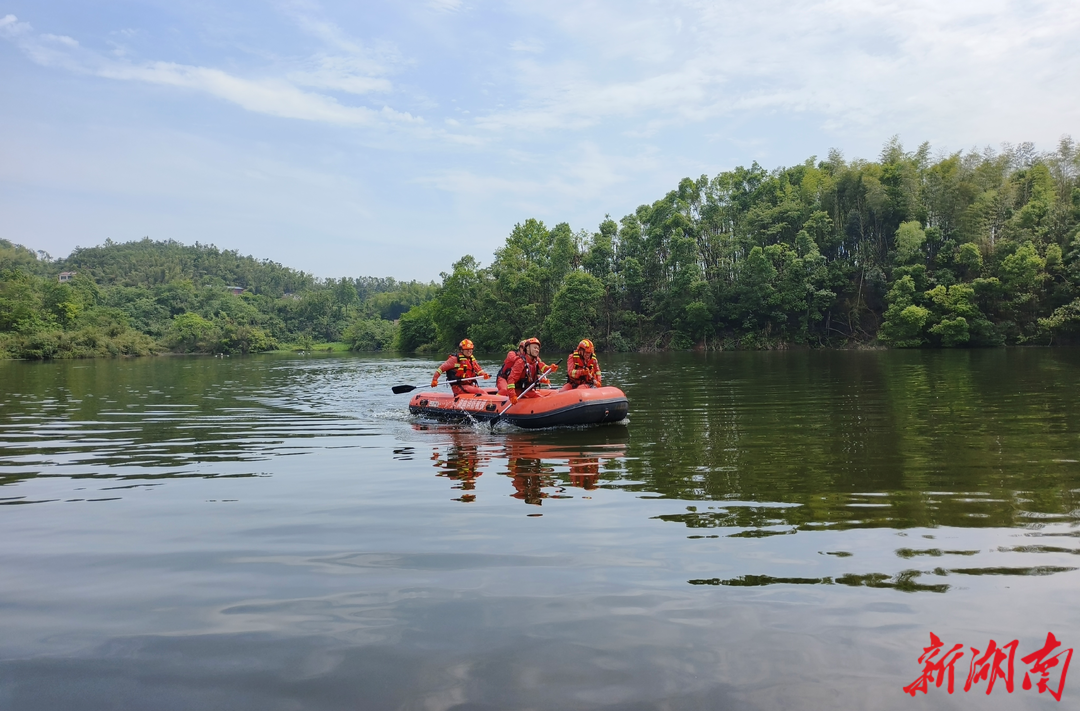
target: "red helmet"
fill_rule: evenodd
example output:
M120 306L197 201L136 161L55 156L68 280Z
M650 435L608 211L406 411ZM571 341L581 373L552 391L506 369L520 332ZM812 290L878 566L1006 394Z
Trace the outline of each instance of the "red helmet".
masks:
M524 346L529 346L527 345L535 344L539 347L541 344L540 340L534 337L526 339L522 342Z
M591 354L594 353L594 345L592 341L588 339L582 339L577 346L577 350L587 354Z
M461 341L458 345L459 349L462 350L470 349L474 349L474 344L471 340L466 338Z

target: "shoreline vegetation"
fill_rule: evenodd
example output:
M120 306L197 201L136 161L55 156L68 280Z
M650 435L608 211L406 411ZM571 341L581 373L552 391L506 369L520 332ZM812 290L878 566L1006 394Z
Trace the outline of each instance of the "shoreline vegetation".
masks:
M594 232L529 219L516 226L486 268L468 254L432 283L371 277L326 279L210 245L144 240L77 249L61 260L0 238L0 358L44 359L175 353L240 354L275 350L445 352L466 336L483 352L501 353L525 336L538 335L549 349L567 350L586 336L605 351L766 349L800 347L989 347L1010 344L1055 344L1080 342L1080 148L1066 136L1052 152L1039 153L1029 144L931 157L929 144L907 152L896 138L887 143L877 161L845 160L841 153L768 172L756 163L708 178L684 179L666 196L615 221L608 216Z

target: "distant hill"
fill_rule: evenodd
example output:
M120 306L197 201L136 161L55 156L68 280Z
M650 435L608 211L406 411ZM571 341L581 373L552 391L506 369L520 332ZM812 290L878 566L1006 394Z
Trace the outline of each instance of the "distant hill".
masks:
M90 276L100 285L111 286L151 287L182 280L189 280L198 285L239 286L253 293L275 297L307 290L315 286L316 280L312 275L286 267L276 262L242 255L237 250L220 250L216 246L203 244L187 245L171 240L160 242L145 238L139 241L116 243L109 240L103 245L89 248L78 247L65 259L58 261L56 271L74 271Z
M0 240L0 358L59 358L146 354L160 351L234 353L266 351L287 343L309 349L314 342L348 341L355 350L382 350L392 347L397 333L396 318L431 299L437 290L436 284L369 276L319 279L307 273L210 245L146 239L125 243L107 242L99 247L77 248L70 256L57 260L6 240Z

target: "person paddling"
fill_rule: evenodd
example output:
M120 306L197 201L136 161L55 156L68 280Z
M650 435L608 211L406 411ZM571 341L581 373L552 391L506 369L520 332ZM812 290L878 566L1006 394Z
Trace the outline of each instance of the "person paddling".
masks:
M498 394L505 396L509 396L508 379L515 363L521 358L525 357L525 350L526 340L520 341L516 350L508 351L504 362L497 375L496 383Z
M567 374L568 382L560 390L564 391L581 388L601 387L602 375L595 353L594 345L590 339L583 339L568 357L567 362Z
M485 372L473 355L474 343L469 339L464 339L458 345L458 353L450 355L446 361L435 370L430 387L437 387L440 376L445 373L455 395L466 393L485 394L484 390L475 384L477 378L489 379L490 375Z
M516 404L518 397L518 393L523 393L523 397L533 398L543 396L535 387L529 388L540 382L544 375L557 370L557 364L549 366L539 359L539 355L541 344L538 338L529 338L524 341L525 351L523 355L516 360L507 378L507 387L511 404Z

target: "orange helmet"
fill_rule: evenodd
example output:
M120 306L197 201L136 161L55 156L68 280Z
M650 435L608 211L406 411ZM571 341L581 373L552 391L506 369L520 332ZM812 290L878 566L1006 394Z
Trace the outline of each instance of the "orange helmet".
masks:
M583 339L578 343L577 350L584 352L582 353L590 354L594 353L594 345L592 341L588 339Z
M522 342L524 346L529 346L527 345L535 344L539 347L541 344L540 340L534 337L526 339Z
M474 344L471 340L466 338L461 341L458 345L459 349L462 350L470 349L474 349Z

